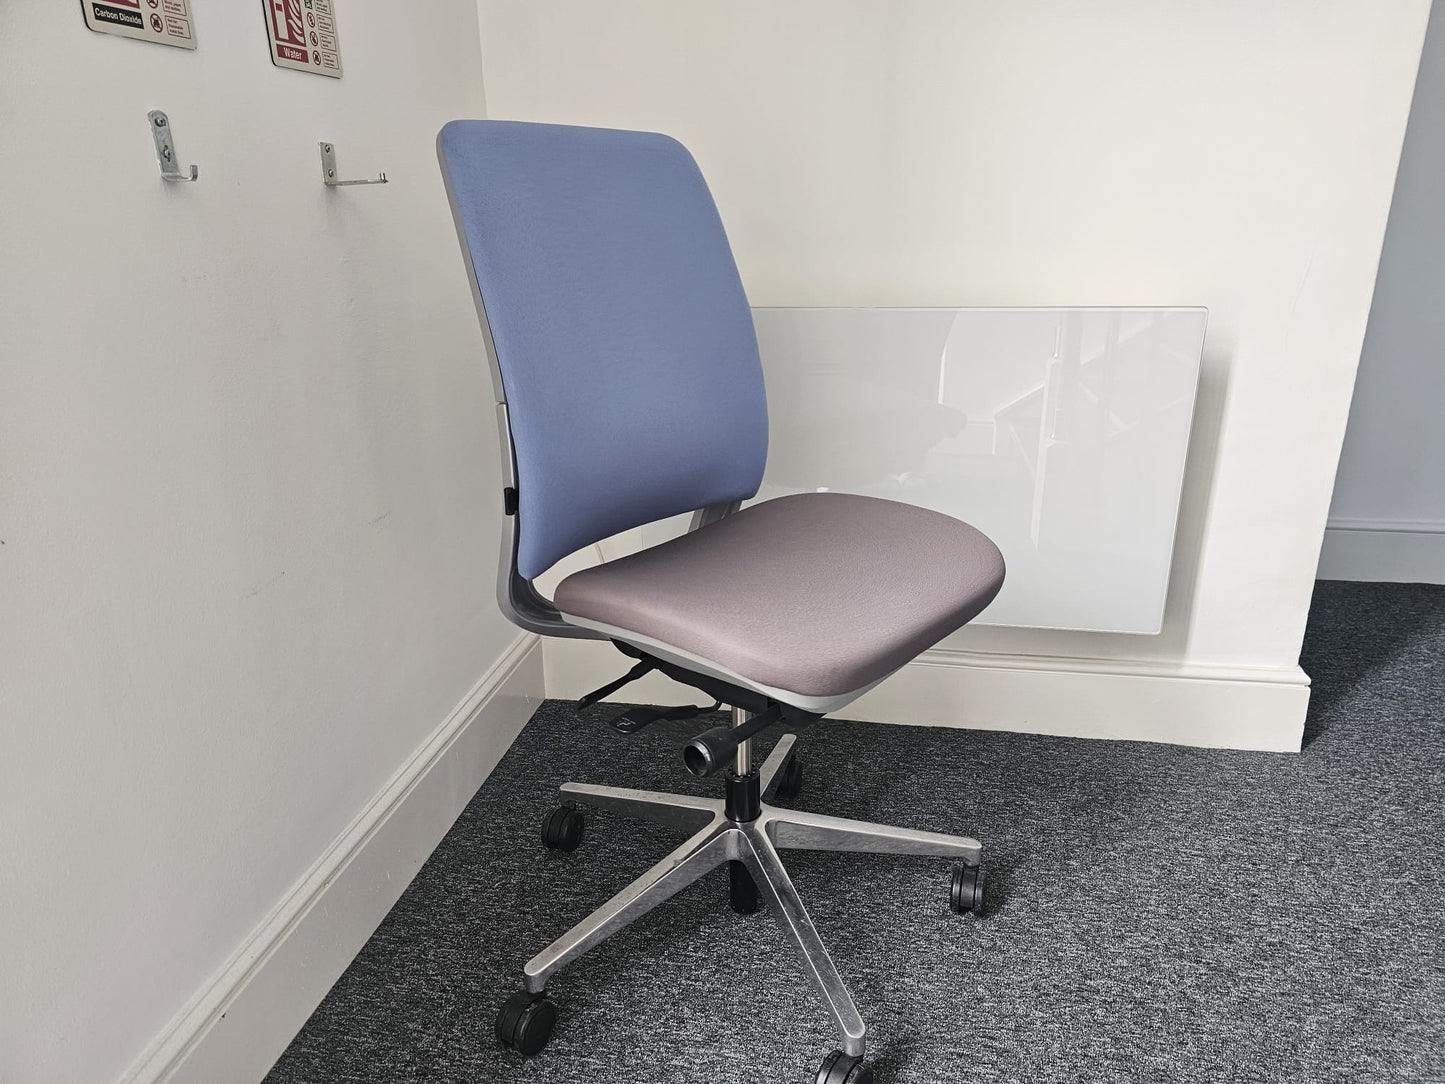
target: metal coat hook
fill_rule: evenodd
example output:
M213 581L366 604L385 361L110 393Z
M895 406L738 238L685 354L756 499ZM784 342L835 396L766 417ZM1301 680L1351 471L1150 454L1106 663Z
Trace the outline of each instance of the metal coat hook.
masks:
M188 177L180 168L175 149L172 131L167 115L161 110L151 110L148 116L163 180L170 182L195 182L198 178L198 166L191 164Z
M383 171L374 179L365 179L343 180L337 179L338 172L336 162L335 148L333 144L324 141L319 144L323 171L323 180L326 185L334 187L340 186L380 184L388 183L388 179Z

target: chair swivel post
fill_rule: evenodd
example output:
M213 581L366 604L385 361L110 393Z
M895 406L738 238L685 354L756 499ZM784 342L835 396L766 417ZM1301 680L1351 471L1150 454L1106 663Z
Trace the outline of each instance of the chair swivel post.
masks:
M760 773L754 770L752 760L752 738L748 737L737 741L733 770L727 775L724 808L724 816L732 822L756 823L762 808ZM728 862L730 907L738 914L752 914L760 908L760 894L753 876L743 861L733 860ZM731 737L749 729L756 718L744 709L734 706L731 712Z

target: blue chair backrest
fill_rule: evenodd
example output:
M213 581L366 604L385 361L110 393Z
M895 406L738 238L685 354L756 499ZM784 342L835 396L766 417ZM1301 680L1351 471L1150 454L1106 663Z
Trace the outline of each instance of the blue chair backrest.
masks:
M705 506L752 497L760 484L767 451L767 420L763 376L749 307L716 206L692 155L674 139L660 134L505 121L452 121L438 135L438 151L458 225L483 303L508 408L517 474L519 530L516 570L529 580L569 553L626 529Z

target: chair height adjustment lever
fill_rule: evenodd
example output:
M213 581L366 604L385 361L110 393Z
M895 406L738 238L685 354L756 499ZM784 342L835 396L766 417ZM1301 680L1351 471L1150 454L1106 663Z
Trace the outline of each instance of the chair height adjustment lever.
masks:
M722 706L720 702L716 702L709 706L684 705L679 707L667 708L639 707L630 709L613 718L609 725L617 732L626 735L632 734L657 721L688 719L720 710Z
M584 695L577 701L576 706L580 711L596 703L634 681L638 680L657 667L651 660L644 659L631 668L626 674Z
M683 751L684 764L692 774L703 777L710 776L732 763L738 745L781 720L781 707L774 703L764 711L755 715L742 726L719 726L703 732L688 742Z

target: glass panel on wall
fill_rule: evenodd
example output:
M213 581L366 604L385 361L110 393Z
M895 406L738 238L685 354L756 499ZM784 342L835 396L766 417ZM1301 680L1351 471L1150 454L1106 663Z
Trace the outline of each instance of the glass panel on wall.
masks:
M994 538L1008 562L1008 579L999 597L976 624L1148 633L1160 630L1206 317L1204 309L770 309L754 311L769 396L771 447L762 497L825 488L907 501L966 520Z

